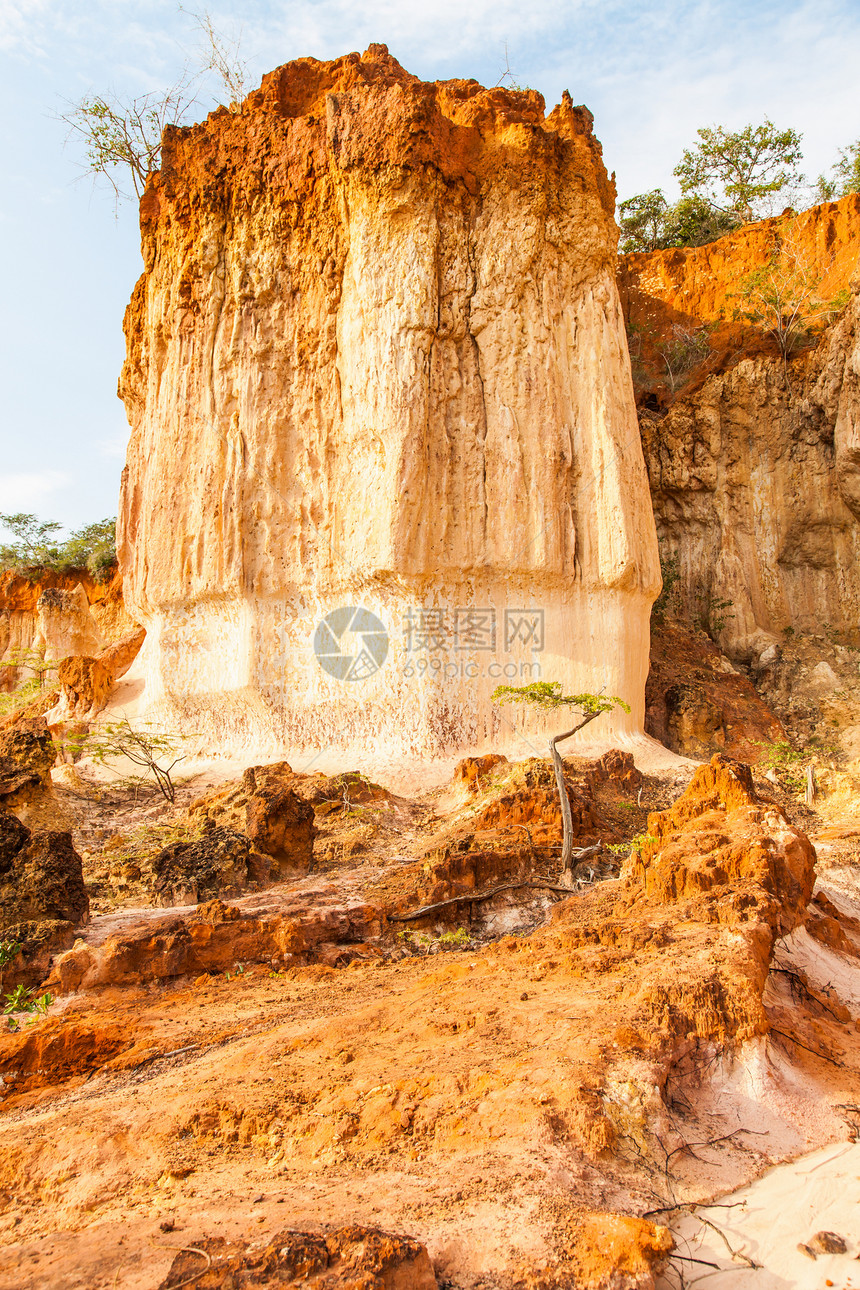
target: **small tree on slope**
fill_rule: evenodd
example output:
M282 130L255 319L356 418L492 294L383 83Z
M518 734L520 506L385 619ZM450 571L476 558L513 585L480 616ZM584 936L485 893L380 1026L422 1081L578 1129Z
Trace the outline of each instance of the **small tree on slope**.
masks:
M565 695L560 682L535 682L523 687L499 686L493 691L492 700L497 703L516 702L526 703L545 711L552 711L567 707L579 709L582 719L570 729L552 737L549 742L562 814L563 834L562 857L560 883L565 886L572 886L573 827L571 811L564 778L563 764L557 745L572 736L602 714L620 706L626 713L630 711L629 705L619 698L588 693L571 696Z

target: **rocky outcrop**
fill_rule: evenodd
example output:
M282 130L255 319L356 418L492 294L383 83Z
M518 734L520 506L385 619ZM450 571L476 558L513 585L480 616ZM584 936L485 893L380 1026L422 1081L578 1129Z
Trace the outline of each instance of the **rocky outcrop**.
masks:
M607 689L632 705L601 720L600 738L642 731L648 608L659 582L652 515L638 437L615 275L614 197L587 111L565 99L545 117L541 95L461 81L422 84L378 45L327 64L305 58L277 70L234 112L218 111L197 127L166 130L160 170L140 204L144 271L126 314L127 357L120 386L133 431L122 490L119 545L128 605L145 626L146 703L230 748L353 749L363 757L431 757L517 739L489 699L498 680L552 677L574 692Z
M803 922L815 880L815 853L806 835L791 826L777 803L759 798L748 767L716 754L709 764L698 768L687 790L669 811L648 815L648 834L640 846L634 848L625 869L625 880L658 904L694 899L704 917L718 922L757 923L769 930L771 940L789 933Z
M54 664L71 655L97 655L114 644L138 629L125 610L122 592L122 579L118 574L108 583L98 583L83 569L67 573L40 571L38 577L30 578L10 572L0 574L0 690L12 691L33 672L27 665L28 655L37 654ZM55 669L49 668L46 675L49 682L54 679Z
M163 850L154 862L154 904L161 906L197 904L223 895L237 895L249 885L262 885L271 880L272 862L254 851L247 837L227 829L212 829L195 841L174 843Z
M100 652L104 645L95 621L90 612L88 598L82 585L78 583L72 589L48 588L41 593L36 605L37 621L37 633L32 647L49 662L56 662L72 655L88 655Z
M72 945L74 928L87 920L89 913L89 899L84 885L81 858L75 850L70 832L32 832L12 814L0 810L0 938L19 946L17 955L1 975L5 991L20 983L32 987L46 976L52 955Z
M202 1283L211 1290L230 1290L241 1285L277 1285L287 1287L309 1282L321 1290L427 1290L435 1290L437 1284L426 1248L421 1243L408 1237L388 1234L373 1228L355 1226L330 1230L324 1234L288 1230L254 1241L207 1238L196 1251L184 1250L177 1255L166 1278L160 1284L158 1290L169 1290L201 1279L201 1248L210 1262Z
M673 399L665 386L648 394L641 410L642 438L659 536L665 557L678 559L680 605L687 620L704 620L730 658L764 666L775 660L783 630L855 629L860 613L860 305L855 277L860 249L860 197L855 195L804 213L750 226L706 247L623 257L619 273L620 291L634 336L666 341L674 328L710 328L709 357ZM764 333L732 321L741 280L766 263L777 244L791 241L802 267L826 299L854 287L847 306L815 345L799 350L786 365Z
M313 800L328 801L334 794L325 795L316 784L308 785L302 776L295 775L287 762L245 769L240 784L213 793L193 803L187 814L193 824L237 831L243 835L254 849L270 858L271 882L308 873L313 863L313 846L316 833ZM359 785L349 785L353 800L361 800Z
M57 682L60 688L59 703L45 715L50 726L61 726L70 721L91 722L106 706L116 681L128 671L140 651L145 635L145 629L139 628L102 651L95 657L73 655L63 658L57 669Z
M71 827L71 821L59 803L53 789L50 771L56 759L57 750L43 718L0 731L0 809L11 812L23 823L37 829L65 829Z
M652 622L650 669L646 687L646 731L667 747L680 754L699 759L721 752L752 765L760 761L764 745L787 738L779 720L759 695L748 676L737 671L703 631L690 631L672 622Z

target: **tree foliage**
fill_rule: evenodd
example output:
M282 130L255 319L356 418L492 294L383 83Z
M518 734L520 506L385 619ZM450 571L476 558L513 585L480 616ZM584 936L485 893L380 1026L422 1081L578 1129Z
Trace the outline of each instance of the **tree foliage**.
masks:
M107 181L113 190L116 202L133 197L139 200L151 175L160 165L163 131L169 125L179 125L184 121L195 100L190 77L185 74L166 91L149 93L135 97L125 97L112 93L86 95L76 103L68 105L58 116L69 128L69 137L83 146L86 171Z
M786 365L789 356L815 328L829 322L845 302L844 294L831 299L825 298L820 291L828 268L814 264L800 241L790 231L777 239L767 263L747 276L732 297L736 301L734 319L750 323L774 337Z
M520 687L501 685L496 688L491 696L493 702L500 703L512 702L525 703L546 711L555 710L564 707L578 707L583 713L597 716L618 706L629 713L629 706L621 699L598 694L586 693L572 696L563 694L563 688L560 682L545 682L541 681Z
M829 179L823 175L818 176L816 197L820 202L837 200L852 193L860 193L860 138L853 143L839 150L839 159L831 169L832 178Z
M647 252L679 246L701 246L713 241L738 227L740 221L734 213L717 210L701 197L695 196L682 197L676 204L670 204L660 188L625 200L619 207L619 220L621 232L620 251L624 254L643 251Z
M701 198L716 210L735 214L746 223L757 217L762 200L791 184L802 181L796 167L802 156L800 145L801 136L792 129L779 130L767 117L761 125L748 125L738 131L730 131L721 126L703 127L697 131L699 142L683 153L682 160L674 170L683 194Z
M573 830L571 809L564 778L563 766L557 745L572 736L602 714L620 706L626 713L630 711L629 705L619 698L590 693L566 695L560 682L542 682L519 687L500 685L493 691L492 700L498 703L525 703L544 711L554 711L567 707L578 708L582 718L571 728L552 737L549 743L562 815L563 835L560 882L566 886L572 886Z
M19 572L49 569L56 572L86 568L97 581L106 581L116 564L115 536L116 518L109 518L86 525L75 531L65 540L58 539L62 526L55 521L44 521L32 513L0 514L0 524L13 535L14 541L0 545L0 571L13 570Z
M126 199L140 199L151 175L160 168L163 135L166 127L186 124L199 104L207 79L215 79L230 111L237 111L248 90L248 63L240 57L241 33L231 40L216 29L209 13L186 10L179 8L194 20L203 44L192 67L186 66L177 80L168 88L130 97L111 91L87 94L76 102L67 102L57 116L68 126L68 139L82 146L85 172L109 183L117 204Z

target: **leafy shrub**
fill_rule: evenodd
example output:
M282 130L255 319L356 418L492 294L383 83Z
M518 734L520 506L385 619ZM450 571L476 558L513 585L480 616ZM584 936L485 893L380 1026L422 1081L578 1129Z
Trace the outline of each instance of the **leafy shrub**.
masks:
M680 578L679 560L677 554L665 554L661 551L660 558L660 564L662 580L662 589L652 607L652 615L656 621L662 623L671 612L676 609L677 595L675 588Z

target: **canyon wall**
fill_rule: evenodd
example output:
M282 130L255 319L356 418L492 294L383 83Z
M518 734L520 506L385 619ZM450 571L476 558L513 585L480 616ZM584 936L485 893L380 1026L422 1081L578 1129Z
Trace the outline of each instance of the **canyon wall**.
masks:
M821 632L826 626L856 635L860 616L860 305L857 270L860 247L860 198L856 194L800 214L762 221L704 247L625 256L620 262L619 285L634 348L657 379L641 380L639 418L658 531L665 557L678 559L680 601L686 616L706 622L730 657L759 666L771 662L785 629ZM761 329L736 319L743 280L766 264L778 246L788 247L815 295L841 305L831 324L790 356L787 363ZM666 371L659 375L659 347L699 328L708 328L707 358L673 396Z
M274 71L235 113L221 109L199 126L166 131L161 166L140 203L144 268L126 315L127 357L120 384L132 430L117 534L127 605L148 632L143 652L146 710L196 731L220 750L329 748L396 757L432 758L492 744L530 755L541 718L490 703L495 685L559 680L568 692L607 690L631 705L601 720L601 738L626 739L642 731L650 604L659 587L657 548L616 283L614 199L587 111L565 99L546 117L542 96L460 81L426 84L405 72L382 45L327 63L305 58Z
M108 582L96 582L85 569L62 573L39 569L37 576L8 571L0 575L0 693L12 691L34 670L27 666L28 656L37 654L55 664L70 655L93 655L124 637L136 627L124 609L121 577L117 574ZM45 672L49 684L57 667L52 667Z

